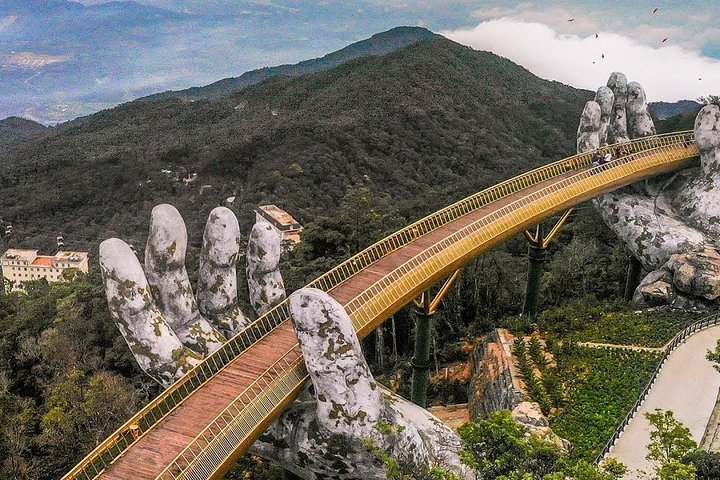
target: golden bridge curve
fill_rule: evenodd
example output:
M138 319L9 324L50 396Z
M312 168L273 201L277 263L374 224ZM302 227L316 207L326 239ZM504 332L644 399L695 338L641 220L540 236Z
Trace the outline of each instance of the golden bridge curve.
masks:
M362 339L392 314L430 287L475 257L548 217L601 194L639 180L685 167L699 152L692 132L678 132L635 140L625 145L628 155L609 164L591 168L591 154L580 154L533 170L477 193L426 217L381 240L323 275L308 285L326 291L344 306ZM251 324L141 410L78 464L63 479L198 479L219 478L298 394L308 378L302 356L289 317L287 302L283 302Z

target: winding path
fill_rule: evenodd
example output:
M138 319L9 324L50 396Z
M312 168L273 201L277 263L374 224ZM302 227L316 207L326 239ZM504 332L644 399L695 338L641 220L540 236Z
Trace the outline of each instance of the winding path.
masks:
M720 375L705 357L707 350L714 348L720 336L720 326L714 326L691 336L670 355L645 401L611 450L609 455L630 467L626 479L639 478L634 472L640 469L650 469L651 465L645 458L647 451L646 446L650 440L650 426L643 414L657 409L672 410L676 418L690 429L693 439L700 443L710 416L713 411L720 386Z

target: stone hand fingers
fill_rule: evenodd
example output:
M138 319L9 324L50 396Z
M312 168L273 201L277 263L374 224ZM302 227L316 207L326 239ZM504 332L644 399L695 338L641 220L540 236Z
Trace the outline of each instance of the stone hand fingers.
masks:
M100 243L99 258L107 298L111 314L141 368L151 377L166 387L168 386L201 361L202 356L184 346L169 324L165 320L162 313L153 300L150 287L138 259L126 243L116 238L112 238Z
M382 396L364 357L352 323L343 306L320 289L304 288L293 293L289 298L290 314L315 391L318 421L330 431L348 434L357 438L368 434L372 426L380 417L382 409Z
M257 222L252 229L248 241L246 256L247 265L246 274L251 305L258 315L262 315L285 298L285 292L284 283L279 268L281 249L281 237L269 223L263 222Z
M204 231L202 248L200 256L199 275L197 299L200 312L229 339L247 324L248 320L237 306L237 287L236 264L239 251L240 231L237 219L232 211L224 207L218 207L211 211Z
M211 325L199 312L185 266L185 260L187 244L187 233L184 221L175 207L165 204L155 206L151 214L150 227L145 254L145 271L155 299L161 312L182 342L191 349L202 355L207 355L221 346L225 340L222 334Z

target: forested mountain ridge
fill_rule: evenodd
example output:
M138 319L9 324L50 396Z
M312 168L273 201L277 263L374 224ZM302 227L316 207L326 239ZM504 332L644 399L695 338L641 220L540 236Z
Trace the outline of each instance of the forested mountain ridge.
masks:
M316 73L328 70L348 61L371 55L383 55L418 42L438 37L438 35L424 28L418 27L396 27L388 31L379 33L367 39L353 43L339 50L318 58L302 61L296 64L288 64L271 67L267 67L246 72L238 77L225 78L206 86L189 88L184 90L163 92L143 97L137 101L158 100L176 97L187 100L214 99L239 91L247 87L280 75L295 76L311 73Z
M114 235L144 244L149 212L153 205L164 202L177 205L187 219L192 239L197 241L209 210L235 195L234 209L240 214L242 231L249 231L254 206L272 201L291 211L303 224L320 214L331 214L349 186L362 183L378 194L386 194L401 215L413 219L498 181L574 152L577 116L592 93L539 78L506 59L440 38L415 44L389 54L358 59L322 73L291 77L278 77L220 99L189 102L173 99L151 102L133 102L58 126L35 140L11 150L0 166L0 217L14 223L15 235L8 244L52 249L56 232L64 235L69 247L92 248L103 239ZM198 172L197 180L185 186L160 170Z
M15 143L16 141L24 139L36 133L45 130L44 126L34 121L19 117L8 117L0 121L0 149L9 147Z

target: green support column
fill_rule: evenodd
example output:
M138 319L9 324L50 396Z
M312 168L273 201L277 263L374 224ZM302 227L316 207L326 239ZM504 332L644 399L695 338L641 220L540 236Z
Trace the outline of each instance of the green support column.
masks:
M424 408L427 406L427 392L429 381L430 355L430 341L433 313L430 309L429 292L425 292L422 310L418 308L416 314L416 329L415 336L414 355L411 362L413 368L411 390L411 401Z
M528 256L529 262L526 289L526 293L523 308L523 315L535 320L537 316L538 297L539 293L541 279L543 272L543 264L546 258L546 249L543 245L542 231L539 227L536 241L531 241L528 250Z
M624 299L627 301L631 301L638 286L641 280L642 266L641 262L634 256L630 255L624 294Z

